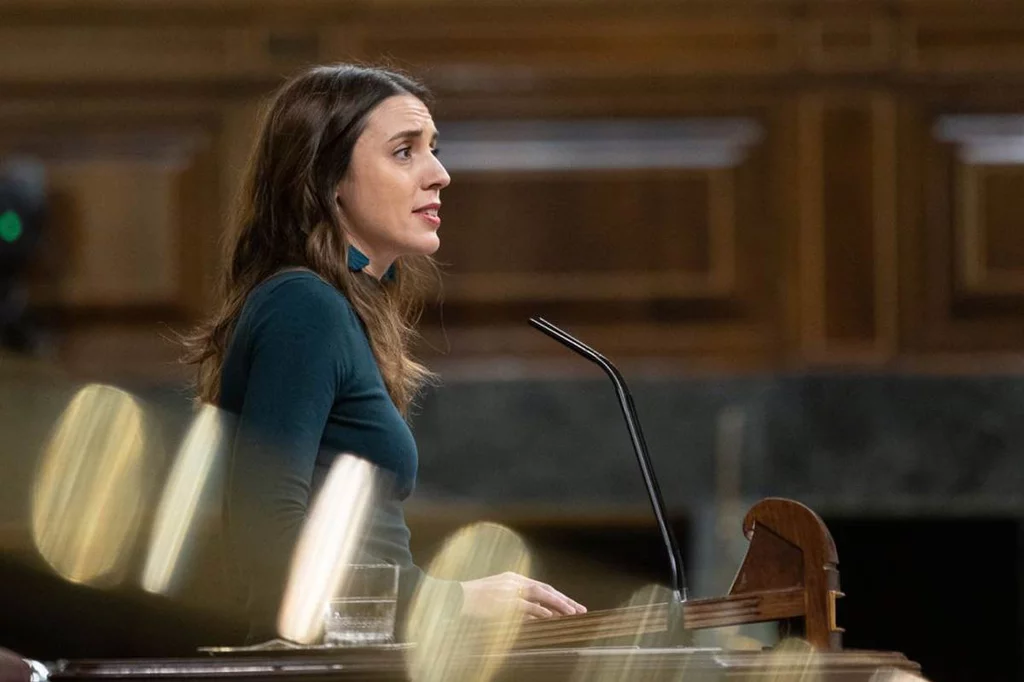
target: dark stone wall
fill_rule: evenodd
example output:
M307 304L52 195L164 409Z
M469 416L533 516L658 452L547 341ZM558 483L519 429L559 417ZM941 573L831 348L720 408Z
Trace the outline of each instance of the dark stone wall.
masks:
M738 449L741 496L749 500L775 494L800 499L823 513L964 514L1024 514L1024 377L935 377L876 375L811 375L744 378L633 381L631 390L668 506L683 510L706 503L713 494L718 463L730 450L722 435L722 415L742 415ZM604 380L451 382L427 393L413 422L421 453L420 493L474 499L495 503L533 501L570 505L645 504L643 489L625 426L610 383Z

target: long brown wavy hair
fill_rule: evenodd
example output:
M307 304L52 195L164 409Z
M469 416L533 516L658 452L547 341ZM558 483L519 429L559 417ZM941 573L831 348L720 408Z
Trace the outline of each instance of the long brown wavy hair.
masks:
M225 266L220 278L218 307L211 319L183 339L186 349L183 361L197 366L197 398L216 405L220 396L221 370L227 348L246 299L255 287L280 270L297 267L308 269L343 292L367 328L370 343L389 395L405 415L419 388L433 375L408 354L425 294L437 280L437 267L428 256L401 256L395 263L394 277L385 282L348 268L348 241L336 200L336 189L350 165L353 150L371 111L388 97L409 93L429 105L432 100L426 88L405 75L382 69L351 65L319 66L296 76L279 89L266 113L252 153L232 224L224 242Z

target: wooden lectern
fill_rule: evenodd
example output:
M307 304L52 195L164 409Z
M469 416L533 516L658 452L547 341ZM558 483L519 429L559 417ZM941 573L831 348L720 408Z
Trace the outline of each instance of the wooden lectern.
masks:
M468 637L455 664L447 662L444 680L479 680L479 670L494 670L494 680L536 682L563 680L711 682L727 681L882 682L918 678L920 667L899 653L842 650L842 630L836 624L836 599L840 597L837 553L831 535L820 517L802 504L790 500L770 498L757 503L744 518L743 531L751 543L727 596L604 611L523 623L509 649L498 654L476 644L488 640L487 629L473 628L475 641ZM314 647L279 651L232 651L190 659L69 661L51 679L69 681L239 680L410 680L407 661L416 644L379 647L330 649ZM608 638L697 629L779 620L788 635L799 635L802 646L760 651L733 651L672 646L601 646Z
M786 635L802 637L818 652L838 651L842 648L841 629L836 624L836 601L840 596L837 552L829 531L820 517L806 506L792 500L769 498L756 504L744 517L743 531L750 544L727 596L685 601L675 607L669 603L588 613L583 615L524 623L516 647L523 648L578 643L597 639L674 629L692 630L780 620Z

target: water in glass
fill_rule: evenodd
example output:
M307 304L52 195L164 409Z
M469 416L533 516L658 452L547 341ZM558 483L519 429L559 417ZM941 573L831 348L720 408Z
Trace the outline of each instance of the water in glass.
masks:
M353 597L331 600L325 623L324 644L336 645L375 644L393 642L396 605L395 599L390 597L379 598L371 597Z

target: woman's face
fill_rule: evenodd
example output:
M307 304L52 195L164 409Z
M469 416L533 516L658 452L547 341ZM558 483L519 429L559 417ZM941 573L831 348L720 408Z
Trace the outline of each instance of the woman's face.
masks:
M337 190L337 199L347 234L353 244L370 259L370 274L380 277L400 255L430 255L439 248L440 206L440 190L449 184L450 177L435 155L437 132L430 113L425 104L413 95L395 95L380 103L368 116L365 128L355 144L350 165Z

